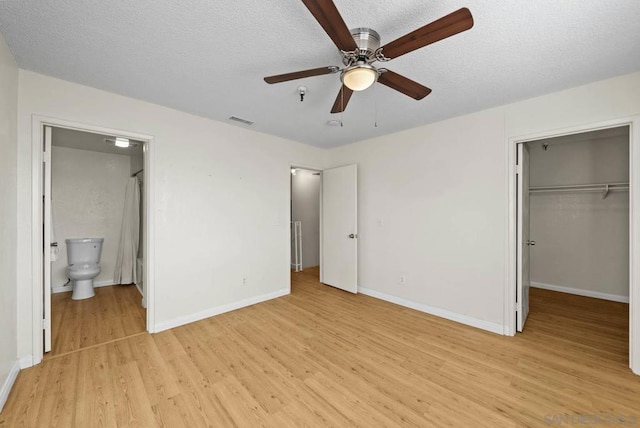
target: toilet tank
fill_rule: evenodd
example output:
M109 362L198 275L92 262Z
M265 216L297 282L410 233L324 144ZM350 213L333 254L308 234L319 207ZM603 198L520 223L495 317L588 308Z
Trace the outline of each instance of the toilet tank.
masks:
M101 255L102 246L104 239L102 238L78 238L74 239L66 239L68 265L80 263L99 263Z

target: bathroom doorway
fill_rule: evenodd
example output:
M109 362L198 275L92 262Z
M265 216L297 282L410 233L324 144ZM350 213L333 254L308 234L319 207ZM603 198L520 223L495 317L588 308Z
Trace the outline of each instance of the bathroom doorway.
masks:
M34 331L40 325L41 340L34 338L34 361L36 365L46 352L47 358L149 331L147 304L151 282L146 274L148 270L149 214L148 160L150 137L105 129L85 129L65 123L49 123L42 119L41 124L43 148L41 176L39 180L42 184L40 246L42 256L40 260L41 274L35 299L41 299L43 319L34 320ZM94 238L102 246L90 255L73 251L84 238ZM89 292L76 293L81 282L89 277Z

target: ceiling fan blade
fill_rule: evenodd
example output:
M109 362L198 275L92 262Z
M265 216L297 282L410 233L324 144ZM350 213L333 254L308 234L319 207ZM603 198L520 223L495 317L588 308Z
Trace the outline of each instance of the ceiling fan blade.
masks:
M340 50L347 51L352 51L358 48L349 29L346 25L335 5L332 0L301 0L304 4Z
M472 28L474 23L473 18L470 12L467 8L462 8L435 21L422 27L383 46L382 52L386 57L392 59L428 45Z
M331 110L331 113L339 113L344 111L354 91L343 85L337 97Z
M389 70L384 71L378 78L378 82L417 100L421 100L422 99L431 93L431 89L401 75Z
M267 83L271 84L315 76L329 74L337 72L340 69L337 67L329 66L327 67L323 67L312 69L277 75L265 77L264 79Z

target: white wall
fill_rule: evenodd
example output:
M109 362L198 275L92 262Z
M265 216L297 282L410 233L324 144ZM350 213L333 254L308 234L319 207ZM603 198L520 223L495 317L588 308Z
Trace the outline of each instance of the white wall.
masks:
M67 250L65 238L102 237L104 240L100 263L102 272L93 280L98 285L102 283L113 283L114 273L122 225L126 185L130 176L130 156L59 147L52 147L52 207L55 237L59 245L59 259L52 264L52 287L59 287L67 283Z
M489 110L374 139L332 150L331 154L335 164L358 163L359 205L359 287L481 320L497 330L502 323L502 308L504 275L505 213L504 178L505 174L503 113L498 110ZM405 277L404 284L400 283L400 276Z
M315 171L302 169L298 169L296 175L292 175L292 221L302 221L302 254L303 268L319 266L320 262L319 249L320 217L319 213L320 205L320 188L321 176Z
M640 114L640 73L634 73L468 115L331 150L331 165L359 163L359 285L365 292L491 330L500 332L505 324L506 304L504 296L507 267L507 146L509 138L533 133L598 122ZM406 285L399 285L399 276L406 276Z
M19 327L19 356L32 355L32 280L31 253L32 155L31 150L32 114L36 114L154 136L150 156L154 165L148 185L153 189L155 202L153 209L155 237L155 300L152 304L158 329L206 316L221 310L287 292L290 288L289 269L290 252L288 227L290 208L290 164L324 164L326 151L220 122L214 121L133 99L21 70L19 90L18 147L18 223Z
M537 242L531 249L530 279L534 283L608 294L621 298L629 296L629 192L610 192L604 200L599 193L533 193L530 199L530 237ZM529 143L530 159L530 186L629 182L629 134L603 139L595 139L595 133L581 134L581 139L572 138L571 142L566 142L567 136L554 139L545 152L541 142Z
M17 288L16 255L17 237L16 228L17 224L16 151L16 135L18 92L18 71L16 63L2 35L0 33L0 411L3 407L11 385L17 374Z

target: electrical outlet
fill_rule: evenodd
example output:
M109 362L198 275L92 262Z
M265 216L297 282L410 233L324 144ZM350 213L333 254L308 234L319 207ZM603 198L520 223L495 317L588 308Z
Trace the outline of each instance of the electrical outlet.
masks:
M407 281L407 277L403 275L402 275L399 277L399 281L398 281L400 285L406 285Z
M382 219L378 219L377 222L377 226L379 227L383 227L384 225L384 220Z
M247 277L242 277L242 284L243 286L247 285L248 281Z

